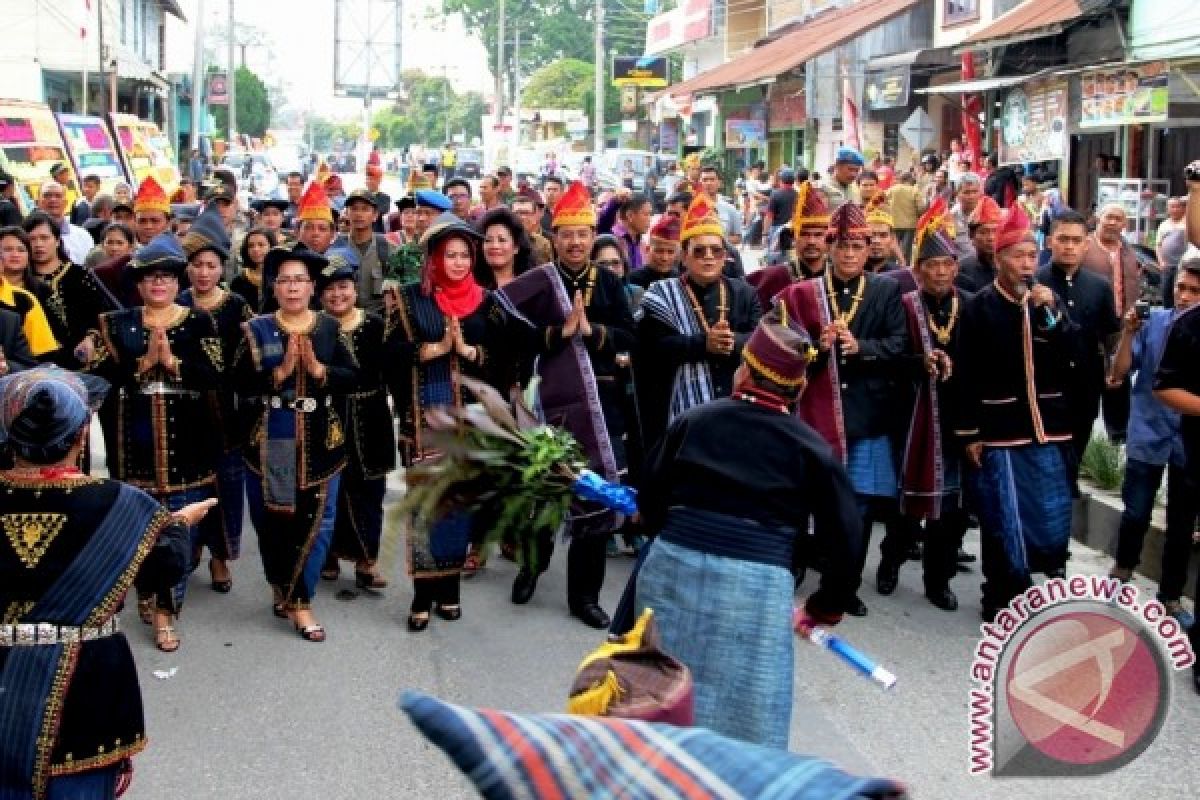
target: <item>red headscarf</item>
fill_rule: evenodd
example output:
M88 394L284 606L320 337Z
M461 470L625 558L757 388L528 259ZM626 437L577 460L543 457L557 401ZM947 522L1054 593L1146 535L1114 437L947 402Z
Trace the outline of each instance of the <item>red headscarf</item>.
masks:
M475 311L483 300L484 290L477 283L471 270L459 281L450 281L445 269L445 254L448 243L453 240L467 242L473 260L475 256L475 245L464 235L448 235L436 243L427 263L423 287L426 294L431 293L440 310L445 314L461 320Z

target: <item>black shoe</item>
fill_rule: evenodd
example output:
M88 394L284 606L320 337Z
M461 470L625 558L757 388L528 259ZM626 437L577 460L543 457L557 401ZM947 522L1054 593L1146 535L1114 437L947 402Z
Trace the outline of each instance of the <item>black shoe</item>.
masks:
M893 594L897 587L899 566L888 561L881 561L878 568L876 578L878 593L885 596Z
M948 586L940 589L926 589L926 598L936 607L945 611L955 611L958 607L958 602L955 594Z
M514 581L511 592L511 603L520 605L527 604L532 598L536 589L538 577L535 573L522 569L518 573Z
M907 560L912 561L921 561L923 557L923 546L921 542L912 542L907 549L906 556Z
M437 614L441 619L449 621L455 621L461 619L462 615L462 609L460 605L452 605L444 606L440 604L435 604L433 608L433 613Z
M957 564L969 564L977 561L977 557L973 554L967 552L961 548L957 551L956 560Z
M857 617L865 617L869 611L859 597L855 596L848 604L845 610L845 613Z
M422 612L418 613L410 613L407 620L407 627L410 632L419 632L423 631L428 627L430 618L428 612Z
M1047 579L1058 579L1065 578L1066 574L1066 570L1065 567L1056 567L1058 568L1048 569L1045 573Z
M1193 682L1195 690L1200 694L1200 671L1193 671Z
M994 623L996 617L999 612L999 608L983 604L981 611L981 617L984 622L989 624Z
M571 609L571 615L576 617L590 627L597 629L604 629L608 628L611 622L609 615L596 603L586 603Z

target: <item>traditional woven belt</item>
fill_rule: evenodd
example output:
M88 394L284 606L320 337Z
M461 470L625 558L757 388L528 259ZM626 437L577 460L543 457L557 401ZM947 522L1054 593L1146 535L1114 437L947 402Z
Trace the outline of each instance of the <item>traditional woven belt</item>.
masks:
M323 398L301 397L289 398L278 396L268 396L265 401L272 409L286 409L298 411L304 413L310 413L315 411L321 406L331 407L333 403L332 395L327 395Z
M378 395L382 391L378 388L370 390L350 393L346 395L347 398L352 399L366 399Z
M113 635L119 631L118 617L114 617L99 626L74 626L45 623L24 623L0 625L0 647L69 643L83 641L89 641Z

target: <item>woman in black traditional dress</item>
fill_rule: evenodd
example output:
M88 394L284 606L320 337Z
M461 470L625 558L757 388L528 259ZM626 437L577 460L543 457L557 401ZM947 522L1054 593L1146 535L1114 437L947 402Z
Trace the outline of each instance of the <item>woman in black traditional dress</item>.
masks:
M241 297L255 315L262 311L263 264L267 253L278 244L276 233L268 228L255 227L245 234L239 249L239 262L241 266L237 274L230 282L229 289Z
M339 574L339 559L354 561L355 581L358 588L377 590L386 588L387 582L376 569L383 521L383 505L387 475L395 466L396 449L392 413L388 406L385 385L384 320L379 316L356 307L357 293L354 267L339 251L327 252L331 264L318 276L317 287L324 312L338 320L343 338L358 364L358 384L342 397L342 415L345 426L347 463L340 480L333 540L321 574L325 580L335 580Z
M203 421L209 417L207 393L219 387L222 368L219 339L212 317L205 311L176 304L180 278L186 266L184 253L173 234L160 234L140 249L125 271L126 280L134 281L144 305L101 315L99 324L102 345L88 367L118 388L115 446L107 455L112 477L145 490L172 510L216 496L216 468L220 445ZM165 652L175 652L181 644L170 619L181 611L187 584L185 579L172 588L160 587L154 594L153 618L156 647ZM220 558L224 553L224 540L218 515L210 515L192 531L193 568L205 545ZM151 598L145 596L139 605L144 616Z
M388 320L388 338L395 362L411 369L411 403L406 403L401 423L400 453L406 468L436 455L426 440L423 417L428 410L446 406L460 406L471 401L458 380L462 373L485 380L504 393L510 388L504 375L512 373L506 351L520 335L493 296L476 281L472 270L478 257L479 233L448 211L436 219L422 238L424 257L421 283L402 286ZM415 632L426 629L431 610L447 621L461 618L460 577L473 533L473 516L469 511L453 510L442 514L428 531L415 531L410 537L409 568L414 580L414 596L408 620L408 629Z
M345 429L334 397L353 389L357 381L357 366L342 337L338 322L326 314L310 309L315 279L330 264L325 257L299 245L291 249L276 247L269 252L263 267L276 276L272 286L279 310L255 317L243 325L244 339L234 370L239 399L247 401L252 413L245 455L250 474L246 486L251 518L256 529L266 577L275 594L273 609L276 616L290 618L299 634L309 642L324 642L327 633L314 617L310 606L332 534L339 477L345 462Z
M188 258L187 272L191 286L180 294L179 304L207 311L214 318L220 342L219 356L223 371L221 386L208 394L214 436L221 435L221 447L216 476L220 508L213 518L221 524L223 536L210 547L211 556L209 566L212 589L220 593L227 593L233 588L229 562L237 559L240 553L244 512L245 470L242 449L245 428L239 416L230 368L242 339L242 323L254 316L246 302L241 296L219 285L228 256L229 239L222 220L215 207L211 206L195 220L181 243Z

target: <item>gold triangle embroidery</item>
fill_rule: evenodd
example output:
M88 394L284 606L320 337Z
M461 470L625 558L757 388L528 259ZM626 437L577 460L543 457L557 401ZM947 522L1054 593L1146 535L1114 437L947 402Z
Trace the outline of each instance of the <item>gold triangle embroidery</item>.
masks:
M47 550L52 542L61 531L67 519L66 515L53 513L33 513L29 514L6 514L0 517L0 521L7 537L17 555L27 568L35 567Z

